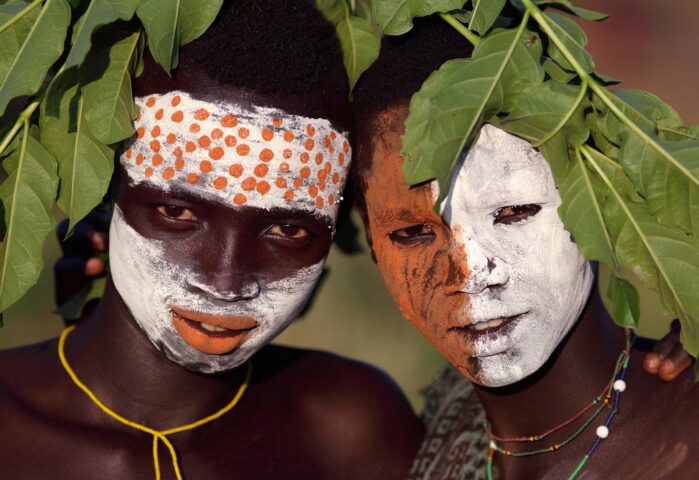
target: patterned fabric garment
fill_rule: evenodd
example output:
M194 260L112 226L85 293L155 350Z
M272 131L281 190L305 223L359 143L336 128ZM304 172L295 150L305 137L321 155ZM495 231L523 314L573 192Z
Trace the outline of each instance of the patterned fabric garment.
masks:
M424 390L425 406L423 418L426 428L426 435L411 469L408 480L485 480L486 476L485 470L489 441L482 427L484 411L470 382L449 364L431 385Z

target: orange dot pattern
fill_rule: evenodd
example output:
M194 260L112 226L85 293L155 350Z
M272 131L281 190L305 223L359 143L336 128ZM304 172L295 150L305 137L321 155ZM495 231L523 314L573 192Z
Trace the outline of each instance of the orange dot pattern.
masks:
M312 211L335 218L352 155L345 135L335 130L327 120L306 118L271 109L247 110L233 105L195 100L183 91L135 99L141 111L136 121L136 134L133 142L122 155L121 160L131 178L136 181L145 181L166 186L172 182L218 198L235 206L247 205L268 208L287 205Z

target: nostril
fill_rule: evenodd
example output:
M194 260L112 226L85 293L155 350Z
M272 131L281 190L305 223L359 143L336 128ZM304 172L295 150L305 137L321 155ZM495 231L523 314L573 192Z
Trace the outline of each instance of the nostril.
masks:
M228 302L233 302L257 298L260 292L260 287L258 283L255 279L246 279L238 278L234 280L229 276L226 281L211 282L201 279L189 277L188 281L189 285L195 289L217 300Z
M496 264L495 263L492 259L488 258L487 261L487 266L489 273L493 273L491 272L496 268Z

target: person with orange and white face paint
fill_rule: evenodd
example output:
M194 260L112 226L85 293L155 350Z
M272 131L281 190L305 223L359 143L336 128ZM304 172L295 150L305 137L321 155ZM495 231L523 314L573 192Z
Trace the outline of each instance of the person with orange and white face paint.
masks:
M356 90L355 175L360 206L375 261L390 292L401 312L451 364L427 393L426 436L411 469L409 480L559 479L574 478L624 479L697 478L699 463L690 452L699 447L695 432L699 416L694 406L699 393L689 372L665 386L643 371L642 353L652 347L645 341L631 342L631 335L614 325L595 287L592 265L584 258L558 216L561 199L548 162L534 146L496 126L499 118L482 119L480 128L455 165L445 200L437 206L437 181L408 186L403 176L402 138L411 98L428 75L447 60L467 56L471 45L439 18L419 21L407 36L385 39L378 61L368 70Z
M403 479L422 437L423 428L395 383L374 368L327 353L267 345L298 316L317 283L332 241L351 154L346 133L349 129L348 86L335 30L310 3L287 0L238 0L224 3L218 19L204 35L181 49L178 68L170 78L149 55L134 88L139 109L135 136L122 147L113 190L115 205L109 236L110 270L103 297L88 315L58 338L20 349L0 352L0 460L7 478L217 479Z

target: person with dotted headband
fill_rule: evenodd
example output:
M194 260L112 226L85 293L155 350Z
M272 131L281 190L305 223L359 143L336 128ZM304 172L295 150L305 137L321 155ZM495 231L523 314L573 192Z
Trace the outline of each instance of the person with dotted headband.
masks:
M402 479L422 436L422 428L399 389L379 370L329 354L266 345L298 316L318 282L333 237L351 157L348 135L348 87L333 27L307 2L246 0L226 3L213 27L181 51L179 69L170 78L149 58L135 86L139 113L134 137L124 143L113 185L115 203L109 237L110 275L103 299L89 315L56 340L0 353L0 455L4 478L25 479L115 478L120 479Z

